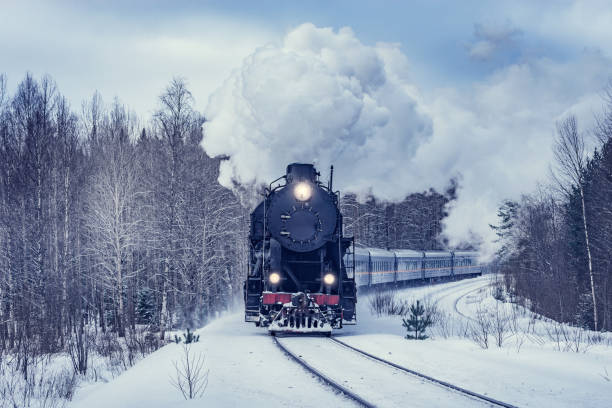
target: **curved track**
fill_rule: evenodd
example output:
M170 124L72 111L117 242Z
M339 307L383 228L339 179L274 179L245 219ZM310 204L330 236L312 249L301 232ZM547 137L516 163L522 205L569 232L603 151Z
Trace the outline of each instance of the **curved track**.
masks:
M490 404L493 406L497 406L507 408L517 408L516 406L494 399L447 382L429 376L414 370L412 370L376 356L349 345L335 338L331 338L331 340L360 354L407 373L424 379L430 382L440 385L449 389L477 399Z
M456 294L456 292L461 291L468 289L468 291L460 295L460 299L461 298L474 291L479 290L489 285L489 280L483 280L480 278L474 278L478 281L472 281L472 279L463 279L456 282L456 285L445 285L445 287L432 292L427 294L425 297L430 297L434 299L434 303L437 304L443 299L451 295ZM465 316L461 312L460 315Z
M365 407L384 406L428 406L470 407L476 405L511 408L515 406L469 390L451 383L431 377L425 374L397 364L357 348L335 338L307 337L292 337L273 338L278 347L308 371L336 390L360 405ZM427 294L436 304L450 296L459 295L456 299L449 299L447 307L453 307L461 317L472 320L471 317L459 311L457 304L459 300L489 284L481 280L477 282L464 281L434 290Z
M477 321L472 317L467 315L459 310L458 305L458 304L461 300L462 299L472 293L481 289L483 287L479 287L474 289L473 289L463 294L455 299L453 306L455 312L462 317L471 321Z
M415 407L472 407L476 405L512 408L516 408L510 405L398 365L358 349L333 338L313 337L286 337L280 338L273 337L274 342L287 354L311 373L333 388L364 407L402 407L408 405Z

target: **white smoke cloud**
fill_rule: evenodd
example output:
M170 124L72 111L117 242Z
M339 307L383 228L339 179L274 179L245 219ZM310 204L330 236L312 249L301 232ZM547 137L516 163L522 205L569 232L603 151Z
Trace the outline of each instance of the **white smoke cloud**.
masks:
M204 148L211 155L227 155L231 158L222 164L220 182L229 187L233 181L243 184L265 183L283 174L285 166L292 162L315 162L320 171L326 171L331 163L337 167L338 188L361 192L371 189L374 194L386 199L400 200L408 190L425 187L427 182L407 186L402 163L411 161L420 145L432 136L431 118L423 112L415 90L405 77L407 61L395 45L367 46L361 43L349 28L340 29L337 33L329 29L321 29L305 23L288 34L281 45L269 45L259 49L247 58L240 69L234 72L211 98L206 113Z
M492 252L494 235L487 224L496 222L496 209L503 198L516 198L535 187L537 182L546 178L556 121L571 112L577 114L585 126L591 120L594 109L600 106L599 92L611 71L609 59L597 52L587 51L577 60L558 62L539 58L504 67L485 80L463 88L420 90L411 79L409 61L396 44L363 45L348 27L336 31L305 24L287 34L282 44L262 47L252 53L212 96L206 110L203 146L210 156L227 155L230 159L222 163L220 181L224 186L265 184L283 174L287 164L293 162L315 162L320 171L326 171L331 163L336 169L335 186L346 192L371 193L383 199L400 200L410 193L433 187L441 191L453 177L460 177L459 196L445 222L445 234L453 245L474 239L482 241L485 252Z
M539 183L547 183L553 157L551 149L555 135L555 123L570 114L575 114L585 134L593 126L594 114L603 106L600 92L612 72L609 60L597 52L586 52L576 60L559 63L543 58L509 66L499 71L486 80L461 91L454 89L436 90L429 106L435 129L432 139L420 150L413 163L418 166L427 166L432 173L440 169L462 173L460 196L445 223L445 233L450 239L451 245L467 239L474 233L483 239L483 251L493 253L495 237L488 225L497 223L496 210L503 198L519 199L520 195L532 192Z

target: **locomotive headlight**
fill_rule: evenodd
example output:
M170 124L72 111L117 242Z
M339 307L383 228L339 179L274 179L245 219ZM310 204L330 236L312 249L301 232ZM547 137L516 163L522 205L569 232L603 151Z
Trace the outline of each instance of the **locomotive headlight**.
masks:
M269 275L269 282L273 284L277 284L279 283L281 278L279 273L274 272Z
M335 275L331 273L329 273L324 276L323 280L326 285L333 285L336 279Z
M312 187L309 183L305 182L299 182L294 188L294 195L297 200L302 201L306 201L310 199L312 195Z

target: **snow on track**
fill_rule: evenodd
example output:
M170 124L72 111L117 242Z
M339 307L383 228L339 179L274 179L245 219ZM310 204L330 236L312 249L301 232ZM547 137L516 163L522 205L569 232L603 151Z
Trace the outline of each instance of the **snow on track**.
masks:
M436 379L427 375L399 365L356 348L334 338L330 339L358 353L367 357L378 361L382 363L396 368L408 373L425 379L429 381L443 386L452 390L454 390L472 397L474 397L487 403L491 403L492 406L498 406L506 408L517 408L514 406L491 398L465 389L450 383Z
M382 364L376 360L365 357L324 337L299 337L295 336L277 339L281 344L293 354L307 362L311 367L324 374L335 382L339 383L375 406L380 407L461 407L488 406L480 401L449 390L441 386L406 373L398 369Z
M359 404L367 408L373 408L375 405L365 400L350 390L348 387L344 386L317 370L312 366L301 358L301 356L296 355L291 352L279 341L277 337L273 337L275 344L286 354L295 361L324 382L345 395Z

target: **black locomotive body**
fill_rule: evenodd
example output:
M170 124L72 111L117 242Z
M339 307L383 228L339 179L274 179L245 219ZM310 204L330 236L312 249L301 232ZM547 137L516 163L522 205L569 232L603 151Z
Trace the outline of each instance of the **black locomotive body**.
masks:
M348 273L344 261L347 250L352 247L353 238L344 238L342 232L342 216L338 208L338 194L333 192L331 182L326 186L318 180L319 174L311 164L292 163L288 166L286 175L272 182L266 191L264 199L251 214L250 235L250 258L248 275L244 286L245 304L245 320L267 328L272 332L322 332L327 334L345 324L355 323L356 288L353 273Z

